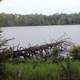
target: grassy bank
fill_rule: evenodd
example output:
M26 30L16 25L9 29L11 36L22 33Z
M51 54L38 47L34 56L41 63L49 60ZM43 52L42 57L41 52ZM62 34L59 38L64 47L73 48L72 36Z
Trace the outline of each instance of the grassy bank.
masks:
M5 66L6 67L5 70L5 78L4 76L5 79L3 80L69 80L71 79L63 79L60 77L64 77L66 74L68 74L70 74L68 75L73 77L75 78L71 80L79 80L80 80L80 76L79 78L80 72L80 61L76 60L78 61L71 61L69 65L64 61L58 64L54 63L55 64L51 63L43 62L44 63L37 62L33 62L35 63L31 62L27 63L29 62L16 64L10 63L6 63ZM64 74L65 74L64 76L61 75ZM67 72L68 70L68 73Z
M22 63L20 64L6 64L7 70L8 75L7 76L8 78L6 79L11 80L18 80L16 79L25 80L52 80L56 79L57 75L58 75L59 67L57 64L53 64L41 63Z

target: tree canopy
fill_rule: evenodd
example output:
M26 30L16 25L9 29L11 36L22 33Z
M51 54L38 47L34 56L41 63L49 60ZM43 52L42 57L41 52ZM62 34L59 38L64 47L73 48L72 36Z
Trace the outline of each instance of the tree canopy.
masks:
M67 25L74 24L80 24L80 13L68 14L60 14L48 15L50 16L40 14L36 14L32 15L34 14L29 15L25 15L13 14L15 15L12 14L0 13L0 24L1 28L3 26L32 26L47 25L64 25L69 24Z

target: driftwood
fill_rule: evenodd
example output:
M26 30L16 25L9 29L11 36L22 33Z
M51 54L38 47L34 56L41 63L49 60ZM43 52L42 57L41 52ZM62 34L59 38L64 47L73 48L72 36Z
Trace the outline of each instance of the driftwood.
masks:
M7 57L17 58L21 56L23 56L25 58L35 57L33 56L38 57L50 56L52 48L53 49L54 48L58 48L62 51L63 51L67 50L68 46L71 46L72 44L72 43L66 40L59 40L61 41L57 41L53 43L50 43L37 46L34 46L26 48L21 48L23 49L19 48L17 50L13 50L15 49L11 47L8 49L3 49L1 53L0 51L0 53L5 54L7 54Z
M43 58L44 52L47 57L49 55L51 50L56 47L57 48L58 48L62 51L66 50L68 46L71 46L72 45L71 42L66 41L62 40L59 41L57 41L53 43L50 43L38 46L34 46L27 48L24 49L24 48L20 50L16 50L12 52L14 57L25 56L23 57L28 57L32 56L30 57L37 56L42 56Z

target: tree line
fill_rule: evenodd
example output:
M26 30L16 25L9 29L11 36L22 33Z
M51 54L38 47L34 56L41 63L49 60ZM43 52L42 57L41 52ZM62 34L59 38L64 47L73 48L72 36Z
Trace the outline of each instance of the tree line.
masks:
M24 15L16 14L12 14L0 13L0 27L11 26L32 26L47 25L64 25L68 24L66 25L70 24L68 25L73 24L80 24L80 13L68 14L55 14L47 16L48 15L36 14Z

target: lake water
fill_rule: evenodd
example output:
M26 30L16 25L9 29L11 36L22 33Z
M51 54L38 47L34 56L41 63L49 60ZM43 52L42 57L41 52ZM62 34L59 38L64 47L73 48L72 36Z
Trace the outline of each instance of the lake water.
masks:
M6 27L2 28L3 33L2 33L4 37L8 39L14 38L16 38L9 42L9 45L15 45L15 46L19 44L21 45L19 46L29 47L27 46L36 45L45 44L46 43L53 42L58 39L63 39L64 37L69 38L71 38L69 40L77 44L80 44L80 25L57 25L59 26L53 25L55 26L28 26L16 27L18 26L14 27Z

